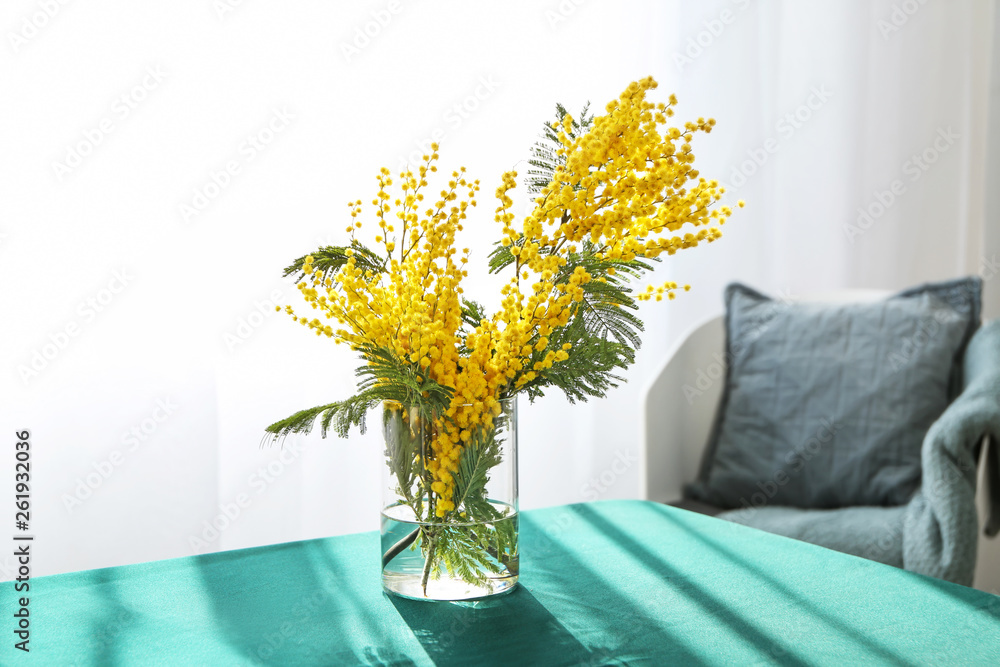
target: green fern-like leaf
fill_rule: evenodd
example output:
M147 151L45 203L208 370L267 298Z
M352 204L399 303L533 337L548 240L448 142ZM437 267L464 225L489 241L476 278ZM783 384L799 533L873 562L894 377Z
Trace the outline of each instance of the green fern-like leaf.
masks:
M299 411L288 417L270 425L264 430L276 438L296 434L306 434L310 433L317 418L324 415L333 413L340 409L340 403L329 404Z
M430 419L436 414L440 414L450 401L453 390L418 374L416 366L401 359L391 351L374 345L363 345L355 347L367 363L356 370L359 392L349 399L301 411L264 429L275 440L293 434L310 434L316 419L320 420L321 434L324 438L331 429L341 437L347 437L350 428L357 426L363 434L366 430L365 418L368 411L387 400L418 406L422 418Z
M558 132L552 128L550 123L544 123L542 136L530 150L530 158L528 162L531 168L527 172L528 177L527 182L529 194L537 194L551 182L558 167L565 164L565 157L556 154L562 146L558 139ZM594 118L593 114L589 114L589 101L582 109L581 113L573 121L568 135L571 140L583 135L591 128ZM568 112L562 104L556 104L556 120L561 124Z
M580 251L567 256L567 260L553 281L565 283L579 266L593 276L604 276L604 281L594 279L582 284L583 299L574 305L570 322L550 335L548 349L560 349L566 342L571 345L568 359L537 374L536 378L523 386L531 400L544 394L546 388L560 388L571 402L584 401L591 397L600 397L624 380L617 372L626 370L634 361L636 350L640 347L643 324L635 314L638 306L629 286L629 281L653 269L649 260L617 260L597 257L597 247L589 241L584 241ZM499 271L514 261L508 250L499 246L491 256L491 267ZM545 351L538 351L525 366L529 367L544 357Z
M374 274L385 272L385 260L374 252L355 240L348 246L324 246L311 253L314 270L322 275L324 280L333 276L345 265L350 257L347 253L348 249L352 250L356 265L359 269ZM296 259L292 264L285 268L283 273L284 277L294 276L296 282L302 280L307 274L303 271L307 254Z
M499 273L515 262L515 258L511 251L511 247L506 246L498 241L488 257L488 266L490 274L495 274ZM523 246L523 239L519 239L515 246Z
M462 306L461 315L463 323L473 329L479 326L482 320L487 319L487 315L482 305L474 301L463 297L461 302Z
M496 432L480 428L476 436L472 438L463 450L459 460L459 474L455 476L455 492L453 498L456 508L461 512L463 508L468 512L470 503L479 500L485 500L486 485L489 479L488 471L502 461L500 441L496 438ZM469 516L474 521L483 520L477 516Z
M504 568L494 560L489 552L485 551L466 526L442 527L438 536L437 553L439 559L449 572L456 574L468 583L484 587L489 584L488 573L497 574Z
M419 473L423 471L423 466L420 464L424 433L419 424L414 425L413 420L408 414L404 419L404 407L397 409L385 409L383 417L383 427L386 462L390 470L397 480L397 494L408 502L419 515L418 503L422 507L420 490L414 488Z

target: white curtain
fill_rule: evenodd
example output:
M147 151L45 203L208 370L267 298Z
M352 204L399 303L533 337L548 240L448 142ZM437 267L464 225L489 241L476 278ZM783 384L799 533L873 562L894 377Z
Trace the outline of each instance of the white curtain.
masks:
M651 2L457 2L273 3L202 0L142 5L115 0L49 8L19 0L0 9L0 25L9 29L0 57L0 146L0 356L0 434L32 429L34 530L39 574L376 529L381 450L375 433L323 440L317 434L259 449L263 426L294 411L350 395L356 363L345 349L314 337L273 311L272 303L298 303L295 289L279 277L287 262L321 244L340 242L347 201L372 196L375 173L440 140L442 167L466 166L484 185L466 240L475 252L467 291L496 305L496 281L484 275L485 256L496 233L490 196L505 169L524 169L528 149L558 100L575 110L590 99L598 110L631 80L650 74L680 98L679 121L714 115L719 125L695 144L702 174L724 181L748 206L732 218L721 242L669 257L654 275L695 286L675 302L644 304L645 343L625 385L602 400L571 407L558 395L520 406L521 508L638 495L639 401L669 348L689 327L720 310L723 285L737 279L775 293L802 293L854 286L893 288L975 272L1000 248L995 190L986 179L989 160L996 181L996 106L990 106L990 76L996 81L994 2ZM0 493L11 498L12 456L0 457ZM996 281L986 283L988 304L1000 316ZM13 563L0 557L3 579Z

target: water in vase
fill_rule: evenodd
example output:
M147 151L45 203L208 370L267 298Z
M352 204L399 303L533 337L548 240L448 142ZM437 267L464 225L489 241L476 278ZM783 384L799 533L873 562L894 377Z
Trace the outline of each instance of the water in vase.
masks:
M449 521L445 523L428 523L416 521L409 507L402 505L387 506L381 516L381 542L383 557L383 585L387 591L415 599L462 600L487 596L511 590L517 583L519 566L517 545L518 513L509 505L490 500L498 518L488 523Z

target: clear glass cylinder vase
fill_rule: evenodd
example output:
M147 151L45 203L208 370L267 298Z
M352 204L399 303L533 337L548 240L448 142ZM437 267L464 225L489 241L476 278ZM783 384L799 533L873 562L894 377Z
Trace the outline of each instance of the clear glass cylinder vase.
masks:
M489 400L453 407L438 415L424 405L407 405L387 400L383 406L382 422L385 446L381 524L382 578L385 591L408 598L434 600L465 600L509 592L518 582L517 398L501 401Z

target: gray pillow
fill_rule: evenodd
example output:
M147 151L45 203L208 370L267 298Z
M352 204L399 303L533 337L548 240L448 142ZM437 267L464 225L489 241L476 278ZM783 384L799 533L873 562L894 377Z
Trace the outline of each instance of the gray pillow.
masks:
M808 508L834 508L865 505L892 506L905 504L920 485L922 439L933 422L941 415L960 387L961 358L968 340L979 324L981 283L978 277L916 287L879 302L846 304L779 302L737 283L726 288L727 375L724 391L697 482L686 488L685 496L726 509L763 505Z

